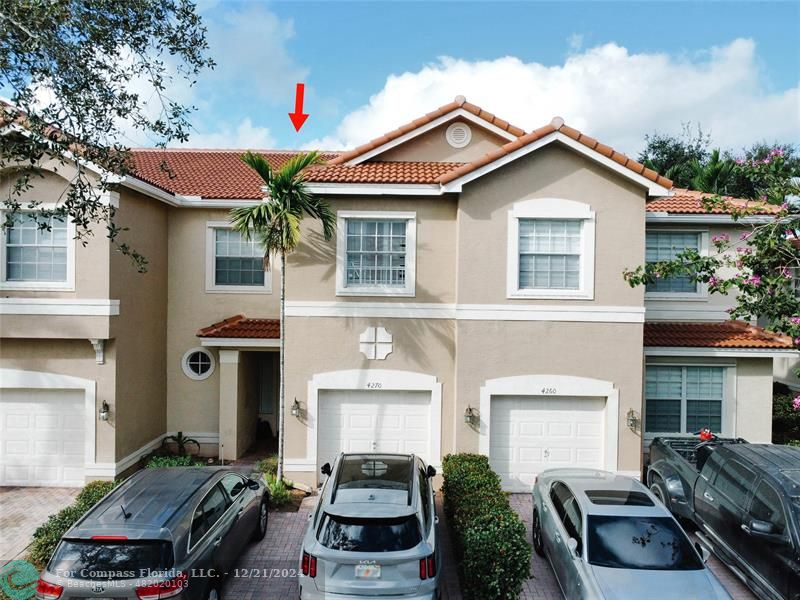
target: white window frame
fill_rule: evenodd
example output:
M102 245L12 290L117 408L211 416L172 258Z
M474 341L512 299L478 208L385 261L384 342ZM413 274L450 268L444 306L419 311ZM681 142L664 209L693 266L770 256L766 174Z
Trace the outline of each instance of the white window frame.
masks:
M66 281L7 281L7 256L6 245L7 239L6 230L3 230L0 242L0 290L29 291L75 291L75 242L76 228L69 216L65 217L67 226L67 258ZM57 206L53 203L43 203L39 207L44 210L54 210ZM5 222L6 213L11 211L4 209L0 211L0 222ZM40 211L37 210L27 210L21 209L16 212L32 214Z
M215 282L216 245L215 232L219 229L225 229L232 230L233 228L230 222L226 221L208 221L206 224L206 256L205 279L205 291L209 293L260 294L272 294L272 276L274 269L274 264L264 272L264 284L248 286L246 285L217 285Z
M515 203L508 213L507 276L507 299L565 299L588 300L594 299L595 256L595 213L589 204L561 198L536 198ZM578 289L520 289L519 284L519 219L568 220L582 221L581 236L580 276Z
M649 292L645 290L645 300L672 300L695 301L704 301L708 299L708 288L707 284L700 282L696 282L696 292ZM666 229L662 228L648 227L645 233L657 233L680 234L699 234L698 250L701 256L709 256L709 230L705 229L684 229L674 228Z
M388 211L337 211L336 280L336 296L367 296L415 297L416 272L416 212ZM405 286L371 285L347 285L346 259L347 253L347 219L384 220L406 220L406 231Z
M202 347L193 347L185 352L181 359L181 367L184 374L190 379L196 381L202 381L207 379L212 376L216 369L216 360L213 354L208 348ZM200 374L195 373L188 365L188 360L191 355L198 352L201 353L208 357L210 361L210 365L209 369L206 373Z
M681 433L677 432L646 432L647 407L646 384L646 369L652 367L686 368L691 367L710 367L723 369L723 397L721 401L721 417L722 431L712 432L722 437L736 437L736 413L737 409L736 394L736 364L728 362L721 363L707 362L690 363L684 362L649 362L645 363L645 371L643 379L642 396L642 431L645 440L650 443L655 437L673 435L684 435L692 432ZM683 430L686 426L685 420L687 416L687 400L684 393L682 393L681 404L681 427ZM682 384L685 388L685 379Z

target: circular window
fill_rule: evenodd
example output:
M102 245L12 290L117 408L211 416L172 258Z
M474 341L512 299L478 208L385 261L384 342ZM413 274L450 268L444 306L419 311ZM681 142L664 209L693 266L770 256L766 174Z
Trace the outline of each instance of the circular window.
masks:
M453 148L462 148L468 145L471 140L471 130L469 126L462 122L456 122L449 126L446 131L446 140Z
M194 380L204 380L214 372L215 362L213 355L205 348L194 348L187 351L183 356L181 365L186 376Z

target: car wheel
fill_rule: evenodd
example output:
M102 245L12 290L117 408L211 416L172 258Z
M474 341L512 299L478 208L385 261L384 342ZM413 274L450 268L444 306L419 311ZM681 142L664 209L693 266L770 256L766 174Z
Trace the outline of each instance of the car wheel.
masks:
M652 480L650 486L650 490L653 495L664 505L669 509L669 495L667 491L661 478L656 476Z
M543 557L545 555L543 543L541 523L538 511L535 510L533 514L533 523L532 532L533 548L538 555Z
M265 537L267 530L269 509L268 508L268 503L265 498L260 504L257 526L253 534L253 541L260 541Z

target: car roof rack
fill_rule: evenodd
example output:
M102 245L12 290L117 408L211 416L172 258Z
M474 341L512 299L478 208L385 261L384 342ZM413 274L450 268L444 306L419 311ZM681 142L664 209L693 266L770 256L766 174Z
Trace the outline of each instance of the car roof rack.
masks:
M413 453L410 457L410 467L408 489L408 496L407 501L408 507L412 505L414 481L415 456Z
M334 484L331 493L330 505L331 503L332 505L335 501L338 489L340 476L342 469L342 461L343 463L342 457L344 453L340 453L338 457L339 459L339 467L336 472L336 477L333 483Z

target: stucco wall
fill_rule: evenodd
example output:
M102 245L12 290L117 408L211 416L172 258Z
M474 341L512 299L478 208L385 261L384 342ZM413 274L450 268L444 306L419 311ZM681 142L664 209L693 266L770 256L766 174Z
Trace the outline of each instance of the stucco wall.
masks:
M460 119L454 119L449 122L431 130L406 143L400 145L374 157L370 160L383 161L422 161L445 162L468 162L473 161L507 143L507 140L476 125ZM446 141L445 134L447 127L452 123L459 121L464 122L470 127L472 134L470 143L463 148L454 148Z
M537 198L559 198L589 204L596 214L594 300L568 300L562 304L576 305L643 306L643 292L641 288L631 288L622 278L623 268L644 259L644 218L645 190L570 150L558 145L550 145L465 185L458 208L458 302L482 304L561 304L552 300L507 299L506 274L508 239L508 212L515 202Z
M772 358L743 359L736 360L737 378L737 403L736 420L737 436L742 437L753 443L770 443L772 439L772 393L773 377Z

